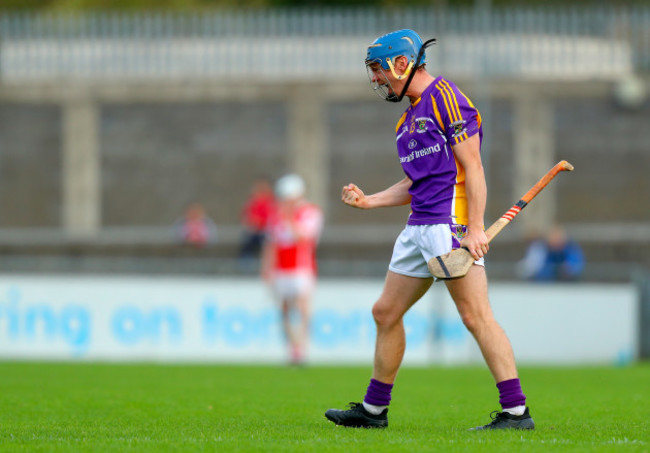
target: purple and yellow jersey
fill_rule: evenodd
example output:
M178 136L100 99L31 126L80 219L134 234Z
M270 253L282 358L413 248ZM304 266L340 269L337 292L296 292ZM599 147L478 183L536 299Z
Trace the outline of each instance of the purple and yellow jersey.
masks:
M396 127L398 155L405 174L413 181L409 191L411 197L411 212L407 224L414 225L437 224L443 223L467 225L468 215L465 187L465 171L454 155L452 147L478 133L482 142L481 116L470 100L452 83L439 76L425 89L420 98L410 105L398 122Z

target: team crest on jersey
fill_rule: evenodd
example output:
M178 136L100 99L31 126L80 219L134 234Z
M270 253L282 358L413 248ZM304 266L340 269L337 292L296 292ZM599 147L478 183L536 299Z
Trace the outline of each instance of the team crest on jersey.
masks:
M415 133L413 132L422 133L427 132L428 128L427 124L429 121L434 122L430 118L424 117L416 118L412 119L410 124L409 133Z
M435 124L431 118L425 117L415 118L413 125L413 130L418 133L424 133L428 131L429 127L428 123L431 123L435 131L436 127ZM417 123L417 129L415 126Z
M452 225L452 233L455 238L459 241L461 241L466 235L466 230L465 226L461 225Z
M455 122L451 123L450 127L452 128L454 132L452 136L454 138L459 136L465 133L467 130L465 126L466 121L464 120L460 120Z

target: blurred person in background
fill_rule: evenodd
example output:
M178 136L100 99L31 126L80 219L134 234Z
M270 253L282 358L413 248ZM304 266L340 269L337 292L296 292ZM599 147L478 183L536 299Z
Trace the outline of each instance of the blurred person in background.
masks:
M541 282L560 281L574 281L579 279L584 269L585 261L583 252L578 243L568 238L566 231L561 225L554 225L549 231L545 238L538 237L531 240L525 256L518 264L517 270L521 277L528 280Z
M272 212L275 201L271 184L269 180L265 178L260 178L253 183L250 196L242 209L241 220L244 230L239 253L240 266L245 270L252 270L256 262L259 258L265 237L267 225Z
M276 206L269 220L266 239L263 250L261 272L263 279L269 283L281 307L282 324L289 351L290 363L295 364L303 364L306 358L310 327L311 300L317 275L316 250L323 226L323 215L320 208L305 198L305 184L302 178L295 174L289 174L280 178L275 184ZM299 322L294 322L297 317Z
M195 247L202 247L217 241L217 228L215 222L206 214L205 209L201 203L193 202L187 208L184 215L174 223L174 230L177 240L187 245Z
M372 310L377 330L373 372L363 403L351 403L348 410L329 409L324 415L339 426L381 428L388 426L387 414L394 382L403 358L406 345L403 316L431 287L433 280L427 265L430 259L450 252L453 248L466 247L476 261L465 277L444 281L465 325L477 341L498 389L502 411L495 414L489 424L473 429L535 429L517 373L513 351L507 336L494 318L488 298L488 285L482 257L488 252L488 240L484 231L484 215L487 192L480 151L482 138L481 117L477 109L455 84L441 77L434 77L426 71L425 48L435 40L424 42L413 30L400 30L377 38L367 49L366 65L372 88L387 101L399 102L406 95L411 102L396 126L397 151L406 178L380 192L368 196L354 183L342 188L342 201L352 207L370 209L411 204L411 211L405 228L396 240L383 291Z

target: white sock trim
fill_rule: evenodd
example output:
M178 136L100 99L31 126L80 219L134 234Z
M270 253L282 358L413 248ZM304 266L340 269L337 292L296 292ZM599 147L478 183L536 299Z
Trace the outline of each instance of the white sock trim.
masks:
M378 415L382 413L388 406L378 406L367 403L363 400L363 407L370 413L374 415Z
M525 405L519 405L521 406L516 406L511 408L503 409L503 412L506 412L512 415L519 416L523 415L525 411L526 407Z

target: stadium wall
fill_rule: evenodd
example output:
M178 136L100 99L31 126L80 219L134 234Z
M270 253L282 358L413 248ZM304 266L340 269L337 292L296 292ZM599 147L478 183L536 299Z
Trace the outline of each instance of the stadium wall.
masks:
M257 279L104 277L0 275L0 360L207 362L284 364L286 360L278 313L268 288ZM519 362L529 364L625 364L638 358L640 339L640 296L636 286L623 284L532 285L498 283L491 286L491 297L495 314L512 341ZM369 308L382 289L382 280L324 279L319 283L314 300L310 359L312 363L351 364L370 364L373 356L375 331ZM482 363L481 353L463 325L443 285L438 284L404 317L407 336L406 365L456 365Z

